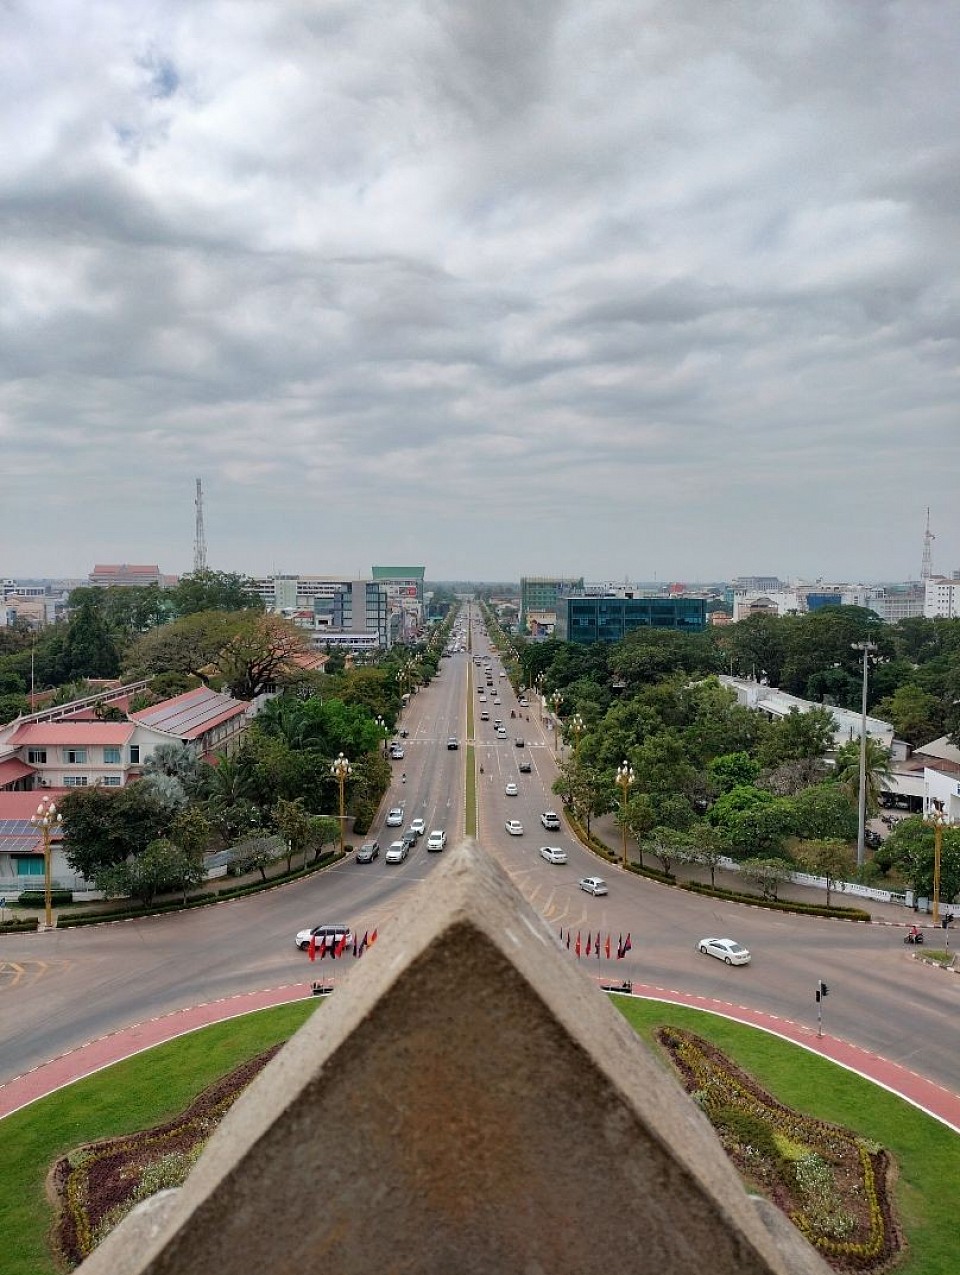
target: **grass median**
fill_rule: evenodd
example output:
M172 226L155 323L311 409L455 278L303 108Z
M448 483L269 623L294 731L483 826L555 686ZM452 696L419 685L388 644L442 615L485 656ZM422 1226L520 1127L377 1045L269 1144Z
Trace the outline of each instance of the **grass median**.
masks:
M47 1173L56 1158L79 1145L157 1125L182 1111L206 1086L247 1059L288 1038L323 1002L305 1000L227 1021L163 1044L66 1088L0 1121L0 1231L4 1238L0 1266L6 1275L56 1275L46 1243L53 1217L43 1189ZM818 1118L838 1122L890 1149L900 1167L895 1196L909 1246L897 1275L940 1275L956 1268L955 1200L960 1189L960 1138L905 1102L833 1064L766 1033L699 1011L638 999L614 997L616 1005L639 1034L651 1043L657 1026L669 1024L686 1027L713 1041L781 1101Z

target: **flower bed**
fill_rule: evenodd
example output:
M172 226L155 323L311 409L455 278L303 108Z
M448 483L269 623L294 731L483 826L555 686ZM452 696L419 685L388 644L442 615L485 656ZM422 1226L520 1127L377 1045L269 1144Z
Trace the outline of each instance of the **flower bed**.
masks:
M182 1114L163 1126L75 1149L55 1163L50 1180L59 1208L54 1234L58 1254L70 1269L78 1265L136 1204L163 1189L180 1186L218 1124L237 1097L281 1047L277 1045L239 1067L204 1090Z
M659 1028L656 1036L678 1070L686 1088L710 1120L725 1149L751 1189L774 1201L836 1271L877 1273L893 1265L903 1246L902 1234L894 1216L889 1186L893 1166L889 1153L844 1128L806 1116L779 1103L713 1045L694 1034L674 1027Z

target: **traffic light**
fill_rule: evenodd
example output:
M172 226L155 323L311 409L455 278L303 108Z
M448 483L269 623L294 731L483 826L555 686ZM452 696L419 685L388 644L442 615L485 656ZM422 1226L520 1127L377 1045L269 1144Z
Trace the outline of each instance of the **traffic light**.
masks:
M816 998L817 1003L828 996L829 990L826 984L822 980L817 983Z

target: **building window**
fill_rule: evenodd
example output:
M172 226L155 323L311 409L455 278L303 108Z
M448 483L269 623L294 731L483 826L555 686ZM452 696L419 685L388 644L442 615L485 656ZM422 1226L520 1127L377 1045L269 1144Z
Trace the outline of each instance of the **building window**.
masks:
M65 763L73 765L86 764L87 760L87 750L84 748L69 748L65 750Z
M14 855L15 871L17 877L40 877L44 875L44 856L19 857Z
M47 752L45 748L36 748L32 749L28 749L27 758L28 763L36 765L41 764L46 764L47 758Z
M130 745L129 748L130 760L130 764L140 764L140 745Z
M121 751L119 747L104 747L103 752L103 758L104 764L121 764Z
M72 776L64 776L63 783L65 787L84 787L88 785L88 777L76 775Z
M119 775L106 775L101 778L100 782L103 787L122 787L122 777Z

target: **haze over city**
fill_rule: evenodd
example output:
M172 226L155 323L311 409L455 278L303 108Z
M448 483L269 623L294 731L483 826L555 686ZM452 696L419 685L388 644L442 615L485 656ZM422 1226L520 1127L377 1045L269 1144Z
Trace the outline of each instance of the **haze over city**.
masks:
M957 232L959 10L938 0L797 5L671 0L328 4L124 3L77 6L6 7L2 22L5 131L2 201L0 574L84 577L97 561L157 562L169 573L192 567L194 476L202 475L210 566L245 571L368 572L373 562L425 563L430 578L515 579L526 573L574 573L592 578L715 580L756 573L858 580L917 578L929 505L937 572L960 568Z

